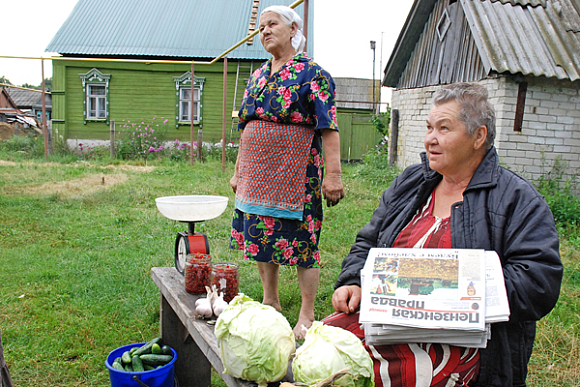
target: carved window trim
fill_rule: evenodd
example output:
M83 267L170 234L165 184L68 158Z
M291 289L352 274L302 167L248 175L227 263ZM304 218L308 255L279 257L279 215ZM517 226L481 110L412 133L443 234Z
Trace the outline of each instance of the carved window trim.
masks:
M88 122L104 122L109 123L109 83L111 78L111 74L105 74L95 68L94 68L83 74L79 74L82 82L83 93L84 97L83 102L83 119L85 125ZM96 100L101 99L91 93L91 90L94 85L95 88L104 86L104 105L105 117L90 117L89 109L91 100L95 99Z

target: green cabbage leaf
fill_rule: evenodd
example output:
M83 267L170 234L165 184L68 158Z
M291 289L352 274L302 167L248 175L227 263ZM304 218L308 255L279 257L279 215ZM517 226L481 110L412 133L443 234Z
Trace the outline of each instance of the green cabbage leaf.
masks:
M218 317L215 327L215 333L224 368L224 372L238 378L257 382L260 386L264 386L269 382L275 382L280 380L286 375L289 361L296 351L295 337L289 323L283 315L270 306L262 304L240 293L230 302L228 306Z
M315 321L306 333L304 344L297 349L292 365L292 369L295 381L311 386L325 379L346 368L350 369L349 373L334 382L334 385L345 387L374 387L374 376L372 360L362 344L361 340L352 333L342 328L325 325L319 321Z

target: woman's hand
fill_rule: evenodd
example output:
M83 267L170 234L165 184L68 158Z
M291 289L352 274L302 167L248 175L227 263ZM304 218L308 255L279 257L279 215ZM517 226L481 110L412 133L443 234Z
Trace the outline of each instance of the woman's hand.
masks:
M236 172L230 180L230 185L234 193L236 193L237 189L238 181L239 178L238 177Z
M328 173L324 178L323 183L321 187L322 193L327 202L327 206L330 207L335 205L345 196L345 192L343 186L340 174L332 173Z
M340 287L336 289L332 297L332 304L336 312L342 312L346 314L353 313L358 307L360 303L361 297L362 292L360 287L356 285L346 285Z

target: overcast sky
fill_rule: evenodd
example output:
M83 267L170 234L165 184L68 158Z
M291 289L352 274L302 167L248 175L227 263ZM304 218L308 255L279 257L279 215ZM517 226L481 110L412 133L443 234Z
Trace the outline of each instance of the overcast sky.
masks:
M311 0L314 5L314 59L335 77L373 78L373 52L370 47L370 40L376 41L375 56L375 78L380 79L384 68L414 0ZM78 0L28 0L25 4L18 1L4 1L2 8L3 19L2 24L5 38L0 47L0 55L10 56L49 57L55 54L44 52L45 48L72 10ZM6 76L13 84L20 85L24 83L41 84L41 65L39 60L7 59L0 58L0 75ZM52 73L51 62L46 60L44 65L45 77L50 77Z

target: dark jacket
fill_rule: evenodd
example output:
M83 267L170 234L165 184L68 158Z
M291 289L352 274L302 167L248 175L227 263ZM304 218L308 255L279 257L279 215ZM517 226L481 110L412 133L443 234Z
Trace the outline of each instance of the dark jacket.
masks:
M559 241L552 214L545 200L527 180L500 166L497 151L493 147L483 159L463 194L463 201L453 204L451 214L451 235L453 248L472 248L496 251L501 259L511 314L509 322L491 324L491 337L485 350L481 350L481 368L477 386L495 387L524 386L535 334L535 322L548 313L556 304L559 294L563 270L559 254ZM383 193L379 207L375 210L369 223L361 229L349 254L342 263L342 270L334 288L355 284L360 286L360 271L363 267L369 249L373 247L391 247L401 230L407 225L443 177L429 168L426 153L421 153L423 164L410 166L394 180L390 187Z

